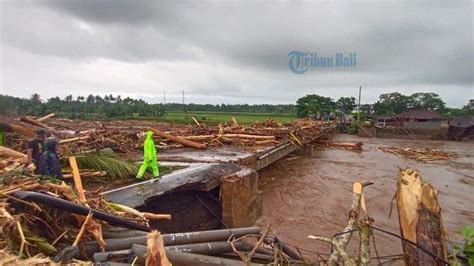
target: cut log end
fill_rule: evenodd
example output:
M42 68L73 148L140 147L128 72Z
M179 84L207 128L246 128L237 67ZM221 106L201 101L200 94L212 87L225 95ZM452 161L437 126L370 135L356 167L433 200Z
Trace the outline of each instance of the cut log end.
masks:
M418 171L410 169L404 169L400 171L398 183L397 198L397 203L399 215L400 230L403 237L421 246L427 250L441 258L446 259L446 248L444 244L443 226L441 216L441 209L438 203L437 196L437 191L429 184L423 181ZM405 254L405 261L407 265L443 265L444 263L416 247L406 242L402 242L403 249Z

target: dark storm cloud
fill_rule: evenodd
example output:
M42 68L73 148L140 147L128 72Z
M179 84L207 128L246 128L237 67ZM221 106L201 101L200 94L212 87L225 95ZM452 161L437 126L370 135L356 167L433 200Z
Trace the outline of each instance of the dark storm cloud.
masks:
M472 5L471 1L354 1L280 2L276 3L254 2L224 2L89 0L46 0L42 1L2 1L2 52L14 50L20 54L26 52L31 56L21 56L26 62L32 58L57 57L55 64L68 65L68 74L77 77L73 70L88 63L85 69L90 70L94 64L102 64L96 68L123 74L135 70L137 74L128 80L132 84L137 81L148 83L148 94L153 95L157 86L162 90L186 89L197 98L218 93L222 96L266 99L269 93L276 99L291 101L317 87L334 98L342 96L346 88L362 84L373 89L372 99L389 89L431 88L442 95L449 88L456 87L461 94L455 104L459 105L473 97ZM288 72L288 53L293 50L315 52L323 56L332 56L337 52L357 52L358 67L350 69L315 69L302 76ZM26 69L22 64L16 63L18 70L12 69L3 58L2 65L9 73ZM121 83L110 81L108 88L120 87ZM92 72L86 83L94 83ZM15 86L15 81L9 78L8 85Z

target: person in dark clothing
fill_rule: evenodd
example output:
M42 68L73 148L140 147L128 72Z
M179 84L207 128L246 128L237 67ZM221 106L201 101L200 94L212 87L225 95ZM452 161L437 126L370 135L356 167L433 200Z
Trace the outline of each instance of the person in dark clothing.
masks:
M61 171L61 167L56 151L56 145L59 143L58 140L53 138L47 140L45 145L46 149L40 157L38 167L38 174L49 176L54 176L59 178L63 178Z
M34 164L36 168L35 173L39 173L37 171L38 167L38 163L41 155L45 150L45 142L44 144L46 137L46 131L42 129L40 129L36 131L36 138L28 143L27 153L28 159L28 164L34 163Z

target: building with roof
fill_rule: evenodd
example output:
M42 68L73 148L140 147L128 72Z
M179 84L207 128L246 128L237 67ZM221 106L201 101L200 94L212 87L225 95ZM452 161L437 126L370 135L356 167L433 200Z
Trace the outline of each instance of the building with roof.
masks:
M447 129L449 126L448 119L443 117L436 111L411 110L403 113L397 116L396 117L397 123L402 126L410 130L414 130L418 129L423 130L428 130L432 129L434 130L443 129Z

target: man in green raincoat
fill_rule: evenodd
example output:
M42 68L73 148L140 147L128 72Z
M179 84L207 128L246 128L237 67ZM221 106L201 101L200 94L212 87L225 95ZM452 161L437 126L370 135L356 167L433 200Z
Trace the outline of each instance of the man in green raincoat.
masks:
M137 175L137 178L142 178L145 172L148 168L151 168L154 177L158 177L159 176L159 172L157 160L157 155L155 145L152 136L153 136L153 132L148 130L146 138L144 142L144 157L143 162L141 166Z

